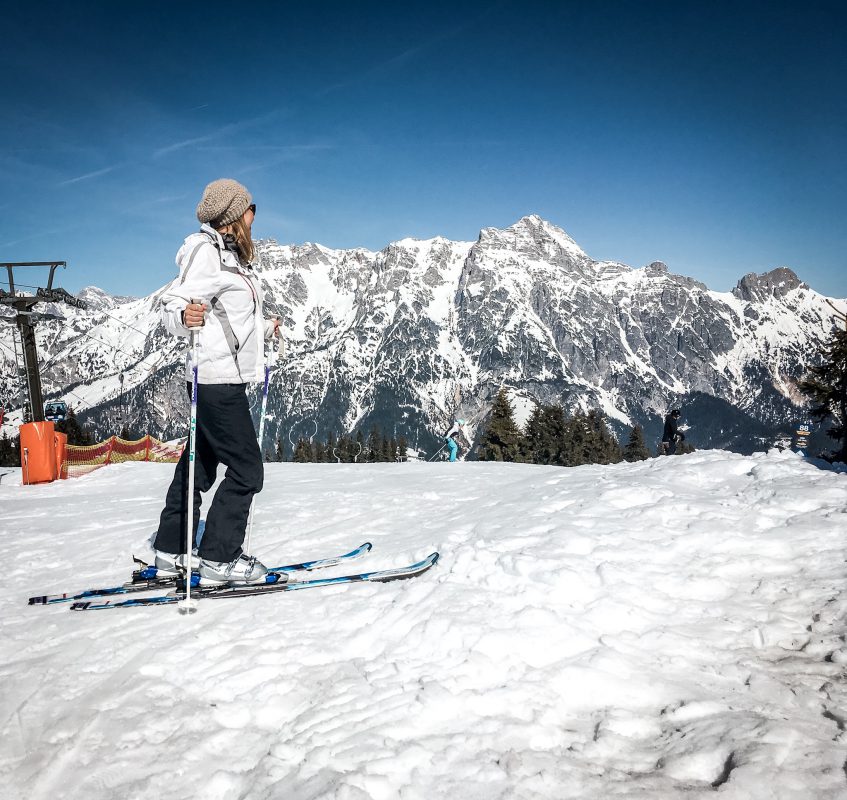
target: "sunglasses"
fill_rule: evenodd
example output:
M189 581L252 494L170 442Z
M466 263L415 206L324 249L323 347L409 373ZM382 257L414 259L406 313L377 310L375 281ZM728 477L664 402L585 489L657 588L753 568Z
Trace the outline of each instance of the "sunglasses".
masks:
M252 211L252 212L255 217L256 211L256 204L252 204L248 206L248 210Z

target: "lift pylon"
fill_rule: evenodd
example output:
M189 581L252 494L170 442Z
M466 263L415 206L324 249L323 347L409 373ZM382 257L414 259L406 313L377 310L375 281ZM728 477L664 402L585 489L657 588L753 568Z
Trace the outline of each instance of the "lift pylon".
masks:
M0 267L7 269L9 290L0 289L0 303L14 308L16 312L15 320L21 337L29 405L32 420L36 422L44 422L44 405L35 336L35 317L34 306L40 302L64 302L83 309L85 304L71 295L64 289L53 287L54 273L58 267L66 268L66 261L54 261L52 262L32 262L0 263ZM32 267L49 268L47 287L39 287L34 295L19 294L15 289L14 272L15 268L34 268Z

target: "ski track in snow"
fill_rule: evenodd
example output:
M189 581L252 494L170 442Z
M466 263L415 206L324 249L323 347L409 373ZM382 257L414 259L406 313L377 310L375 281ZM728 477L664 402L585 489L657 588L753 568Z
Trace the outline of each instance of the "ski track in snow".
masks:
M354 585L254 598L200 601L199 613L184 618L172 607L77 613L64 606L28 607L27 596L118 584L129 576L132 552L146 555L173 466L148 464L116 464L80 479L28 488L9 475L0 487L6 575L0 595L2 633L0 778L4 798L139 798L404 800L522 798L846 798L847 790L844 592L847 478L786 453L742 455L708 451L633 464L567 469L505 464L268 465L253 535L257 553L268 564L337 554L370 539L372 554L326 574L402 565L439 549L442 559L430 573L408 582Z

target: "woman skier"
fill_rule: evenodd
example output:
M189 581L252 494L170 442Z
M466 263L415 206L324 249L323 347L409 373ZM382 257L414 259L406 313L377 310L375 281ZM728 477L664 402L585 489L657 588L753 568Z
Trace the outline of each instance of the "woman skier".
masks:
M263 381L264 340L279 334L277 319L263 320L262 311L263 298L260 281L252 266L254 252L250 230L257 210L249 191L234 179L219 179L207 185L196 211L201 230L188 236L175 257L181 274L162 295L161 314L165 328L174 336L189 337L191 328L198 328L196 451L194 463L193 530L187 532L188 445L184 450L168 492L153 547L156 551L155 565L162 576L198 567L203 585L262 582L268 569L242 549L252 498L263 486L263 463L246 393L248 384ZM213 486L219 464L228 467L209 509L199 551L189 568L185 563L187 536L195 543L202 494ZM194 375L189 349L186 370L189 382Z

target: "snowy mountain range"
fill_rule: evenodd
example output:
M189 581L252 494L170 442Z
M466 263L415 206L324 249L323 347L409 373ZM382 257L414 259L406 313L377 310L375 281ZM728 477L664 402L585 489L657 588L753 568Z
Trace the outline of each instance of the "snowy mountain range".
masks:
M644 425L648 440L658 438L662 417L669 407L681 406L694 444L748 451L768 446L807 418L795 385L832 331L833 315L825 300L785 266L763 275L746 274L731 293L714 292L696 280L671 273L661 261L636 270L622 263L592 260L563 230L533 214L504 229L484 228L476 242L404 239L375 252L364 249L334 250L317 244L281 245L272 239L257 241L259 270L266 290L267 315L279 315L286 333L286 353L272 375L267 441L344 432L376 425L422 449L431 448L455 415L469 419L472 432L480 426L499 387L508 388L520 420L527 417L534 402L559 402L569 410L599 408L620 434L634 423ZM182 381L184 343L166 334L159 320L158 303L165 286L143 299L115 298L91 286L80 293L86 310L58 304L39 304L38 345L46 398L63 398L103 436L127 424L132 431L168 438L185 434L187 402ZM12 324L0 326L0 403L14 407L18 399Z

